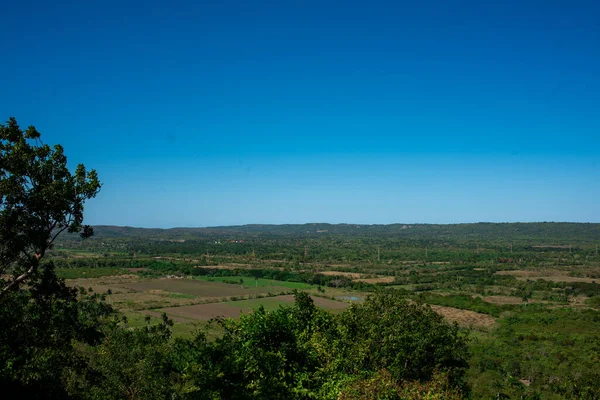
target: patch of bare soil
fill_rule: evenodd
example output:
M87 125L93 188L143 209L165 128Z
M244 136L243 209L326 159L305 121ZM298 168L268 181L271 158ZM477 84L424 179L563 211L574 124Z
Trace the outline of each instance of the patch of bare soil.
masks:
M517 297L511 296L503 296L495 295L497 296L492 296L482 297L483 300L487 302L498 304L522 304L522 299Z
M584 295L581 295L577 296L573 296L569 298L569 303L575 306L583 306L587 305L585 303L588 298L589 300L589 297Z
M449 321L456 322L462 326L475 327L488 330L494 327L497 321L492 317L486 314L479 313L472 311L443 306L433 305L429 305L433 310L440 314Z
M542 279L555 282L584 282L589 283L600 282L599 279L592 278L574 277L566 275L564 271L554 270L542 270L538 271L520 270L514 270L510 271L500 271L495 274L502 275L507 275L514 276L520 280L533 280Z
M143 268L144 267L140 268L128 268L126 269L130 272L137 273L135 272L146 271L147 269L148 268Z
M247 264L231 264L227 263L229 264L212 265L208 266L194 266L195 268L208 269L233 270L238 269L244 269L251 268L251 265Z
M161 278L157 279L145 280L128 284L126 286L134 290L147 292L151 290L158 290L175 293L183 293L200 297L208 298L213 297L220 297L239 296L259 293L266 290L261 288L243 287L237 285L219 282L213 282L188 279L170 279Z
M355 279L352 281L358 282L358 281L362 282L375 284L376 283L391 283L394 281L395 277L391 276L385 276L381 277L374 278Z
M161 312L149 310L142 310L141 313L156 317L161 318L163 313ZM168 317L176 322L181 322L185 323L190 321L190 319L172 315L168 315L170 316Z
M199 320L207 320L218 317L231 318L237 318L244 310L240 307L238 307L224 303L210 303L208 304L203 304L187 306L165 308L163 309L169 316Z
M319 274L327 276L342 276L347 277L352 279L356 279L361 278L365 274L349 272L333 271L320 271Z
M102 256L99 254L72 254L70 257L74 259L78 259L95 258L99 258Z
M68 284L67 285L75 287L80 286L88 287L101 286L109 286L113 285L130 283L139 281L139 276L130 274L125 275L108 276L97 278L86 278L68 279L64 281Z

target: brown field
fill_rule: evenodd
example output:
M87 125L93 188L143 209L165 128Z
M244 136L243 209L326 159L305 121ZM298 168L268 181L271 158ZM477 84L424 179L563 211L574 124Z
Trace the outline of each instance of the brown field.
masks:
M556 270L542 270L538 271L520 270L512 270L510 271L500 271L495 274L502 275L507 275L514 276L520 280L532 280L543 279L548 281L561 282L582 282L591 283L600 281L599 279L590 278L574 277L566 275L564 271Z
M348 263L346 264L343 263L339 264L331 264L329 263L325 265L322 264L324 263L316 262L309 262L302 264L308 266L313 266L319 268L350 268L354 267L353 265Z
M94 258L99 258L103 256L100 254L89 253L83 254L72 253L71 255L70 253L70 257L74 259Z
M92 289L96 293L105 293L110 289L112 293L106 300L117 309L123 311L136 311L169 307L185 306L202 303L218 302L232 296L240 298L253 297L258 294L265 294L270 291L277 293L282 291L289 292L289 288L276 286L258 287L241 287L233 284L186 279L141 279L135 275L122 275L97 278L67 279L67 284L71 286L81 286Z
M357 279L362 277L365 274L349 272L333 271L322 271L317 273L327 276L341 276L348 277L353 279Z
M199 299L194 296L157 289L145 291L141 290L137 290L132 286L140 282L139 276L125 275L123 276L111 276L98 278L82 279L72 279L66 280L67 285L76 287L81 286L91 290L96 293L105 293L110 289L112 294L107 297L107 302L117 309L122 311L129 310L142 310L150 308L156 308L191 304L197 303Z
M169 313L169 318L176 322L182 323L195 322L197 321L197 319L181 317L173 314ZM161 318L163 311L143 310L139 312L142 314L149 315L154 317Z
M482 297L483 300L487 302L498 304L521 304L523 303L522 299L517 297L511 296L504 296L494 295L496 296L492 296Z
M539 276L534 279L542 279L550 281L559 282L575 282L596 283L600 283L600 279L592 278L586 278L566 276ZM516 277L520 280L524 280L529 279L524 277Z
M468 310L463 310L455 308L435 305L429 305L433 310L440 314L449 321L456 322L460 325L463 326L478 328L488 330L492 328L496 325L496 320L491 316Z
M128 268L126 269L130 272L137 273L135 272L146 271L147 269L148 268L139 267L137 268Z
M294 301L294 296L290 295L283 295L285 296L268 297L260 299L245 300L239 301L201 304L186 306L165 308L159 311L148 310L143 312L148 314L157 316L164 312L174 319L183 322L187 319L204 320L208 320L216 317L237 318L242 313L246 313L251 312L251 307L257 307L262 303L269 304L272 308L280 304L292 304ZM316 297L312 297L316 306L331 310L342 310L350 306L348 303Z
M265 292L264 288L241 287L237 285L218 282L211 282L188 279L154 279L125 284L125 286L134 290L142 291L159 290L178 293L182 293L202 297L218 297L241 296ZM283 287L272 288L270 290L288 290Z
M372 278L354 279L354 281L358 281L362 282L375 284L376 283L390 283L394 281L395 277L391 276L385 276L381 277L381 276L376 278Z
M108 276L97 278L89 278L67 279L66 281L67 285L72 286L82 286L86 288L92 287L96 292L96 288L103 289L101 292L106 290L103 288L111 287L115 287L118 285L139 281L139 276L131 274L133 275L128 275Z
M577 296L573 296L569 298L569 303L574 306L587 307L586 304L586 300L590 299L589 298L589 297L584 295L581 295Z
M227 263L223 264L216 265L200 266L194 266L195 268L208 269L218 269L227 270L244 269L248 269L252 267L252 266L253 265L240 263L241 264L233 263Z
M206 320L218 317L233 318L237 318L244 310L244 308L234 306L227 303L210 303L208 304L203 304L187 306L165 308L162 310L170 316L168 317L176 318L180 321L185 321L185 319Z

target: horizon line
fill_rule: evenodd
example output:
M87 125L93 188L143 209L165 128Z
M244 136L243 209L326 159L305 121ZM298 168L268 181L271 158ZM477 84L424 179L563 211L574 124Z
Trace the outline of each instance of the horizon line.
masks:
M275 226L328 225L337 226L341 225L368 226L416 225L433 225L440 226L463 225L490 224L576 224L596 224L600 225L600 222L580 221L506 221L502 222L484 221L476 222L437 223L420 222L412 223L395 222L395 223L343 223L317 222L295 223L253 223L225 225L199 226L177 226L166 228L123 225L99 224L91 224L92 227L112 227L121 228L144 229L170 230L175 229L203 229L226 228L253 226Z

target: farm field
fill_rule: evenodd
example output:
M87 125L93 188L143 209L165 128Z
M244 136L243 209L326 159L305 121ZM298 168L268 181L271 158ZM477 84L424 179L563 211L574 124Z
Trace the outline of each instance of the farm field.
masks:
M512 240L512 251L505 239L490 234L486 245L477 245L465 236L455 235L442 244L434 239L406 239L383 236L271 236L268 240L236 233L236 240L185 241L136 242L135 238L103 239L102 258L96 253L94 242L63 242L54 259L59 275L66 278L70 286L81 286L106 295L106 301L128 320L130 329L160 323L163 312L173 321L172 332L173 337L192 338L201 331L212 341L224 333L210 320L217 317L237 318L261 306L270 312L293 304L293 290L304 291L311 295L315 305L334 315L342 314L353 304L361 305L376 291L396 291L409 303L427 305L449 323L456 323L469 339L471 355L467 377L475 398L497 398L499 393L507 398L536 398L579 398L556 385L556 370L565 382L577 381L580 387L593 386L600 369L596 361L588 356L600 341L600 261L595 244L585 234L568 246L532 247L529 238ZM150 255L133 257L105 248L126 245ZM84 246L71 255L69 246ZM559 367L568 359L571 368Z
M200 278L188 279L170 277L146 278L126 271L113 268L106 269L97 277L87 278L67 279L68 285L76 287L84 287L98 293L111 293L107 297L107 301L129 319L131 327L144 326L144 316L150 316L157 320L163 312L174 320L174 337L190 337L198 330L209 328L205 322L216 317L237 318L242 312L247 313L260 306L271 310L283 305L292 305L294 300L292 295L280 295L296 289L314 290L315 286L300 282L289 282L266 279L246 279L243 285L239 283L239 278L233 277ZM346 299L332 300L314 296L313 300L317 306L336 312L348 307L350 303ZM345 294L347 291L331 289L331 296Z
M291 305L294 301L294 297L290 295L254 299L224 302L219 302L186 306L165 308L154 311L145 311L146 313L150 312L155 316L162 312L173 318L182 322L187 322L187 320L194 320L207 321L213 318L219 317L228 318L237 318L242 313L247 313L261 306L268 310L272 310L284 305ZM337 311L346 309L349 305L345 302L313 297L316 306L329 310Z
M541 271L529 270L511 270L507 271L500 271L496 274L501 275L513 276L520 280L544 280L556 282L576 282L595 283L596 281L600 282L600 278L596 278L580 277L567 275L566 271L540 270Z
M276 294L291 291L297 288L310 289L314 287L308 284L260 279L256 282L248 280L248 284L230 283L225 283L229 278L214 279L187 279L160 277L162 278L146 278L133 274L122 274L118 269L116 275L96 278L87 278L67 279L67 283L72 286L82 286L101 293L111 290L111 298L116 305L151 299L160 301L182 303L216 301L237 297L241 298L262 295Z
M473 329L489 331L496 326L496 319L489 315L468 310L464 310L451 307L432 305L431 308L443 316L449 321L458 323L459 325Z
M203 298L250 295L264 292L263 288L248 287L238 284L231 284L220 282L211 282L193 279L181 279L164 278L158 279L144 280L124 285L125 287L140 291L151 291L155 290L178 293L182 293Z
M246 279L234 276L220 276L218 277L202 277L196 278L203 281L227 283L230 285L234 282L238 281L241 279L244 281L242 285L248 288L261 288L284 289L300 289L302 290L315 288L313 285L301 282L294 282L280 281L269 279L257 278L259 279L247 278Z

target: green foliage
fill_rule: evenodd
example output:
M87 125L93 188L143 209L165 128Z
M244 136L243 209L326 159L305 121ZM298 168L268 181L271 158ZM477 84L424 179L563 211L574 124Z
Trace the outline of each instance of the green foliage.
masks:
M94 344L102 340L101 321L111 313L110 307L101 301L100 295L88 296L83 289L78 297L78 290L68 287L54 275L52 265L48 264L32 278L30 287L27 291L21 290L11 292L0 298L0 384L7 392L18 393L28 398L47 398L64 396L65 390L61 382L63 375L72 368L76 368L82 364L74 346L74 342Z
M81 163L72 174L67 167L67 160L62 148L59 144L53 148L41 142L40 133L31 125L25 132L21 129L14 118L10 118L6 125L0 125L0 275L12 275L10 280L0 279L0 297L24 283L37 271L40 261L61 232L66 231L73 233L80 232L85 239L94 233L91 227L82 225L84 205L85 201L96 196L101 186L95 170L88 171Z
M387 370L383 370L367 378L358 380L349 385L343 391L338 398L340 400L457 400L462 399L461 391L450 384L447 374L439 373L435 373L430 381L423 383L416 381L405 382L399 385L397 382Z
M377 371L385 369L397 380L430 380L435 370L446 372L454 385L463 385L463 377L467 366L467 340L456 325L449 325L436 313L427 307L408 302L394 290L371 296L363 305L353 306L341 316L339 355L340 365L344 371L356 375L366 371Z
M108 251L133 252L137 254L180 257L185 254L202 265L213 265L232 256L244 258L247 263L265 260L280 260L284 263L297 264L308 262L336 263L341 262L367 262L373 265L381 266L402 261L472 263L484 262L488 263L529 264L547 258L564 260L565 265L580 264L587 257L600 259L595 253L595 244L600 242L600 224L556 223L518 223L482 224L437 225L423 224L405 225L401 224L383 225L314 224L294 225L256 225L208 228L145 229L107 226L96 227L98 239L81 243L77 237L66 235L60 238L61 246L73 249L87 249L103 253ZM571 254L568 244L573 244ZM306 257L304 251L305 245L308 251Z
M223 375L225 379L218 382L220 392L223 398L289 399L305 398L318 387L319 379L314 375L321 365L322 360L310 341L314 329L322 329L326 321L330 321L333 317L315 308L310 297L304 294L298 294L295 308L283 307L270 312L261 307L253 313L242 316L239 321L225 320L219 321L225 331L224 336L215 342L216 365L218 369L218 375Z
M6 393L18 393L27 398L64 398L66 394L63 378L70 370L79 368L81 364L75 345L92 345L102 340L102 320L113 311L96 296L88 296L85 291L67 287L56 275L53 264L42 260L60 232L80 233L82 239L93 235L91 227L83 225L83 208L85 201L96 196L101 186L96 173L79 164L73 174L67 167L67 160L60 145L51 147L42 143L39 132L33 127L22 131L13 117L5 125L0 125L0 276L0 382Z
M531 305L501 321L501 327L489 337L482 337L475 341L472 347L473 355L470 373L475 398L487 398L499 396L533 398L579 399L597 399L600 388L600 370L598 370L600 349L600 313L591 310L579 311L571 309L547 309ZM521 382L529 382L528 387Z
M283 281L281 280L265 279L256 277L257 273L257 269L246 272L250 275L251 274L255 275L255 279L244 281L244 285L250 287L261 287L278 286L293 289L299 289L299 290L312 288L313 285L302 282ZM220 282L240 285L240 278L232 276L212 276L208 277L200 277L199 279L210 281Z
M84 354L86 361L85 369L81 372L74 373L67 377L67 387L71 396L86 399L160 399L171 398L179 391L181 376L175 368L173 356L174 345L170 338L170 327L173 323L163 315L163 321L157 325L149 325L143 328L131 330L125 329L115 322L110 326L102 343L97 346L87 348Z
M448 385L453 388L461 385L466 366L467 352L465 340L456 327L447 324L428 308L409 304L393 293L374 295L363 304L352 308L339 318L315 307L309 296L298 292L294 307L283 307L269 312L260 306L253 314L243 315L239 321L218 320L226 333L213 344L211 363L217 370L210 373L214 377L210 390L219 393L222 398L291 399L322 398L336 399L344 389L358 378L374 374L384 369L390 371L391 387L415 380L427 381L433 378L436 371L442 371L448 379ZM369 327L375 319L379 322Z

